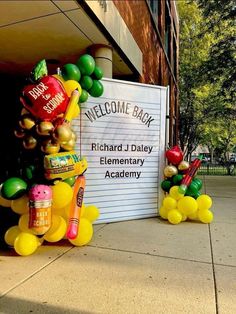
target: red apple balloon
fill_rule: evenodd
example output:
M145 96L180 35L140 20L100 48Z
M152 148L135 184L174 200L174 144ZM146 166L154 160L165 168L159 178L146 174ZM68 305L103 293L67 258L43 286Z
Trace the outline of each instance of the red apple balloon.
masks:
M168 161L174 165L178 165L183 159L183 153L180 148L179 146L173 146L172 148L166 151L166 157Z
M65 90L60 81L58 81L54 76L47 75L38 80L35 84L30 84L24 87L20 99L24 107L32 114L36 117L41 120L52 121L60 114L65 112L69 101L69 98L66 93Z

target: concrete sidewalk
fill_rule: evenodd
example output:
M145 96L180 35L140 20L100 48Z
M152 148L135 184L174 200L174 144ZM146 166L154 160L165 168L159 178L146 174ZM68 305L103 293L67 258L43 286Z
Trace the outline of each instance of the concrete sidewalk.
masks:
M213 197L214 221L209 225L193 222L183 222L178 225L171 225L156 218L101 225L94 226L95 232L92 242L88 246L81 248L72 247L68 244L64 245L43 245L34 255L27 257L10 256L3 252L0 257L0 313L14 314L29 313L85 313L126 313L158 313L173 314L178 313L205 314L209 313L236 314L236 177L204 177L206 193Z

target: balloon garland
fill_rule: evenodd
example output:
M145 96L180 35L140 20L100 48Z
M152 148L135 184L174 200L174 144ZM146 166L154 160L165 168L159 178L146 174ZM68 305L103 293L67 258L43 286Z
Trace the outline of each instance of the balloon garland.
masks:
M74 246L84 246L92 239L93 233L92 223L99 217L99 209L93 205L86 206L83 202L85 186L85 178L84 173L88 166L85 157L80 158L74 150L76 142L76 134L72 128L72 120L80 115L80 103L86 102L89 96L100 97L103 93L103 86L100 80L103 75L102 69L97 66L92 56L84 53L75 64L65 64L56 74L48 75L46 60L40 61L33 69L21 94L20 101L23 106L17 127L14 131L15 136L21 141L23 150L25 154L24 167L21 177L11 177L1 184L0 205L4 207L11 207L11 210L19 215L18 225L10 227L6 232L4 237L6 244L14 248L16 253L22 256L33 254L44 241L51 242L57 242L64 238L68 239Z
M183 154L181 150L178 146L175 146L166 151L166 157L169 163L169 165L164 168L164 173L165 179L161 182L161 187L165 194L159 213L162 218L169 221L172 224L178 224L183 221L190 220L199 221L203 223L210 223L213 219L213 214L210 209L212 205L212 200L210 196L205 194L201 194L202 181L195 176L201 164L201 157L196 159L190 164L186 161L183 160Z

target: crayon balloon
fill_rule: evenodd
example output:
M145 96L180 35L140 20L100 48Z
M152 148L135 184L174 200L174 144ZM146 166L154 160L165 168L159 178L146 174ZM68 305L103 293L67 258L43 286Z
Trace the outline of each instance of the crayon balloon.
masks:
M73 198L71 204L69 218L69 222L67 230L66 235L68 239L74 239L77 237L78 233L80 217L83 199L84 192L85 186L85 177L83 176L79 176L76 180L74 188Z
M186 193L187 189L191 183L193 179L193 178L197 171L200 167L201 163L201 158L196 158L191 164L186 174L181 182L180 186L179 187L179 193L184 194Z

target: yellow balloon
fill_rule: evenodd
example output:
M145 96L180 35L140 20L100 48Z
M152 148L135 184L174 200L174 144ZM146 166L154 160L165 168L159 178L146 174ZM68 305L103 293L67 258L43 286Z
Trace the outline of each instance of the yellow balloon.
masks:
M197 199L197 202L199 210L205 209L204 210L210 209L212 205L212 201L211 197L205 194L200 195Z
M14 246L14 242L16 238L19 234L21 231L18 226L13 226L9 228L6 232L4 236L4 239L6 243L10 246Z
M196 211L193 213L186 216L191 220L198 220L198 211Z
M176 200L178 200L184 197L184 194L179 193L179 186L174 186L170 188L169 192L170 196Z
M61 240L64 236L66 232L67 227L66 222L61 216L57 215L52 215L52 223L50 229L47 231L43 237L46 241L51 242L57 242Z
M181 213L177 210L175 209L173 209L169 211L168 214L168 221L172 224L178 224L182 221L182 217Z
M34 253L38 247L38 238L34 235L29 233L23 232L21 232L16 238L14 242L14 248L17 254L24 256L26 256L30 255Z
M163 205L159 210L159 215L160 213L161 218L166 219L168 218L168 211L170 210L166 209Z
M182 221L186 221L188 217L184 214L182 214Z
M71 203L68 204L68 205L64 207L60 210L62 213L60 216L61 216L67 221L69 217L69 215ZM53 213L54 215L54 210Z
M99 216L99 209L94 205L88 205L90 206L86 206L82 217L88 219L91 223L95 221Z
M33 231L28 227L29 223L29 214L25 214L21 215L21 216L19 220L18 225L21 231L24 232L33 234Z
M71 97L72 92L76 89L78 89L80 96L82 92L82 90L81 86L78 82L74 80L68 80L63 83L65 89L68 96Z
M169 196L165 197L163 201L163 205L166 209L171 210L171 209L175 209L177 205L177 201L173 198Z
M213 218L214 218L213 213L209 210L199 210L198 213L198 217L200 221L207 224L212 222Z
M90 221L84 218L81 218L80 221L79 225L79 229L78 234L76 238L72 240L70 238L69 240L73 245L78 246L83 246L89 243L92 238L93 234L93 227Z
M65 208L67 207L62 207L64 208L52 208L52 214L58 215L64 217L65 213ZM67 205L68 206L71 204Z
M8 200L4 198L0 195L0 206L5 207L11 207L11 200Z
M71 201L73 196L73 189L67 183L63 182L58 182L56 185L52 186L52 196L53 194L52 203L52 211L62 209L62 208L67 206Z
M66 218L67 221L69 218L70 213L70 209L71 203L69 204L65 207L63 208L64 212L62 216ZM85 209L85 205L83 203L82 205L80 215L80 217L84 216Z
M29 212L29 199L27 195L26 194L21 197L15 200L12 200L11 205L12 210L16 213L21 215Z
M179 200L177 206L178 210L183 214L188 215L192 214L197 211L198 206L196 201L193 197L187 196L185 196Z
M61 76L57 74L53 74L52 76L54 77L58 80L64 85L65 81L62 76Z

